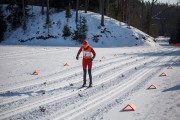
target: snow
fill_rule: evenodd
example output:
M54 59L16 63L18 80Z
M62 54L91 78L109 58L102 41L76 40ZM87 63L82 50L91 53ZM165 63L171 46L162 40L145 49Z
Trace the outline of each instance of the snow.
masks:
M49 30L49 35L52 35L57 38L51 38L47 40L39 39L37 39L41 36L47 37L48 35L48 31L47 27L45 23L46 19L46 15L41 15L41 8L35 6L31 9L30 13L32 17L30 17L27 23L27 30L24 31L21 27L13 31L9 29L8 31L11 31L5 34L5 40L0 44L9 45L21 45L52 46L79 46L79 43L76 42L72 40L72 37L67 37L65 40L62 36L62 32L65 24L68 24L72 33L74 30L76 30L75 17L75 11L71 10L72 17L68 19L66 18L65 17L65 11L57 13L54 13L50 15L51 24ZM83 17L84 15L87 21L88 30L87 35L87 39L92 46L97 47L103 47L136 46L159 46L153 40L154 38L131 26L127 26L126 24L105 16L105 26L101 28L100 23L101 15L92 12L84 13L83 11L79 11L79 16ZM94 42L93 40L93 36L96 36L97 34L99 39L98 43ZM23 40L27 42L19 42L19 40Z
M179 75L175 71L179 69L179 64L174 64L172 69L166 69L162 70L168 75L165 77L159 77L158 74L161 74L162 71L158 72L158 73L155 77L151 78L150 82L143 86L139 91L135 93L131 96L124 102L114 108L104 115L105 120L118 120L119 118L123 118L127 120L133 119L134 120L161 120L159 119L168 120L179 120L180 116L179 114L180 108L179 104L180 106L179 97L180 99L179 92L180 89L179 84ZM136 106L137 110L133 112L123 112L122 110L127 104L131 103L132 101ZM157 89L147 90L148 87L153 84L157 87Z
M82 84L82 73L83 73L81 60L82 54L80 56L80 60L75 60L80 44L67 38L65 41L60 35L57 39L39 40L34 40L22 43L17 41L20 39L27 39L27 34L29 38L36 36L44 35L43 28L39 28L40 34L36 34L38 27L42 27L43 23L41 19L46 16L41 16L38 7L34 7L33 10L36 14L32 23L34 27L29 26L27 32L23 35L21 28L15 30L12 34L6 33L6 40L0 44L0 115L0 119L10 120L45 120L82 120L117 120L121 119L126 120L179 120L180 104L179 100L180 96L179 92L180 88L180 75L178 72L180 69L180 48L168 45L168 38L160 37L155 39L158 41L154 43L153 38L135 28L128 29L126 25L108 17L105 17L106 28L111 31L112 37L102 34L102 37L98 43L94 43L91 39L93 35L102 33L98 28L100 19L100 15L90 12L87 15L81 11L80 14L86 16L88 21L88 40L90 44L95 49L97 55L93 62L93 67L92 71L93 79L93 88L79 88ZM62 34L62 26L67 20L63 19L65 12L52 14L51 17L56 23L61 16L61 29L54 25L51 34L55 35ZM132 102L138 108L134 111L126 112L122 110L124 107ZM69 18L69 23L72 29L76 27L73 25L74 17L74 13L71 20ZM147 89L151 84L155 85L158 89ZM31 75L35 70L39 70L40 75ZM158 76L163 72L168 76ZM140 39L144 36L148 38L145 40ZM167 69L170 65L173 69ZM67 63L70 66L63 66ZM33 24L38 22L40 24ZM135 37L139 38L137 41Z

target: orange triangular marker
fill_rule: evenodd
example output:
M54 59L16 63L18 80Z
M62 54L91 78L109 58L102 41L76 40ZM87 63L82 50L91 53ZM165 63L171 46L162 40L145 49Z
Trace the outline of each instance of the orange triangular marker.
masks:
M156 89L156 86L152 84L148 89Z
M172 66L170 66L166 69L173 69Z
M159 76L168 76L164 73L163 73Z
M65 64L63 65L65 66L69 66L69 64L67 63Z
M35 70L32 75L39 75L40 73L40 71L39 70Z
M123 107L123 111L135 111L136 109L135 105L131 103L132 104L128 104L124 109Z

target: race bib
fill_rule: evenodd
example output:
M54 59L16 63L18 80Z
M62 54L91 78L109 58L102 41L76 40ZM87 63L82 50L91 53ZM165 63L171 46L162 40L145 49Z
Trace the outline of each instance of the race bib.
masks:
M91 56L91 52L87 52L83 51L83 55L84 57L88 57Z

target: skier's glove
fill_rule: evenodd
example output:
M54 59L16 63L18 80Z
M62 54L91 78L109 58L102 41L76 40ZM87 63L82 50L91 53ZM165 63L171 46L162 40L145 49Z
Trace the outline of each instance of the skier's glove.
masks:
M78 54L76 57L76 60L80 59L79 58Z
M91 61L93 61L95 57L94 55L91 59Z

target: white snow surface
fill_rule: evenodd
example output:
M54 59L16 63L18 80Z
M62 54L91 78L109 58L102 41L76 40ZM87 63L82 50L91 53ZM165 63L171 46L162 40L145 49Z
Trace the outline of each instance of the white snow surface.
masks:
M34 36L37 29L29 28L27 33L23 35L22 29L18 29L10 35L6 34L6 40L0 44L0 118L2 120L87 120L172 120L179 120L180 116L180 93L179 95L180 87L180 48L167 45L167 38L157 38L157 43L154 42L152 37L148 37L147 42L139 38L138 42L134 39L134 36L141 38L144 33L132 27L129 30L126 25L118 22L107 17L105 23L108 30L112 30L111 34L121 36L116 36L118 40L110 39L104 35L100 41L102 42L94 43L91 39L91 32L94 34L101 32L97 28L100 20L100 16L89 11L87 15L89 21L94 21L88 23L90 31L88 32L89 44L94 47L97 55L93 62L93 67L92 71L93 79L93 87L87 89L87 87L79 89L83 83L83 74L81 56L79 60L75 59L80 46L81 45L69 39L64 40L61 36L57 39L39 40L34 40L23 43L18 42L19 39L25 39L29 34L29 38ZM132 102L136 107L136 111L123 111L123 108ZM41 19L40 13L37 12L35 22L40 21L35 27L42 27L42 23L37 16ZM61 14L55 14L50 17L55 19L64 16L65 12ZM157 89L146 89L151 85L155 85ZM31 75L35 70L39 71L39 75ZM57 29L50 31L57 35ZM62 26L58 32L62 35ZM164 73L168 76L159 76ZM61 22L67 21L61 18ZM81 15L86 14L80 11ZM67 63L70 66L63 66ZM69 24L73 23L69 19ZM89 80L87 74L87 84ZM39 28L42 33L42 28ZM34 11L39 9L33 9Z
M75 11L72 10L71 13L72 17L67 19L65 16L66 12L64 11L56 13L51 13L50 17L51 25L50 23L49 34L47 29L46 20L46 15L42 15L41 12L41 7L37 7L36 6L32 7L29 8L31 8L29 14L31 14L31 16L27 22L27 29L23 31L22 27L18 28L17 29L12 31L9 25L8 30L10 32L6 32L5 35L4 39L6 39L0 44L9 45L34 45L39 46L37 45L50 46L77 46L81 45L73 40L72 39L72 34L71 36L66 38L62 37L63 33L63 29L66 24L69 26L72 33L76 30L75 17ZM131 26L127 26L127 24L118 21L109 17L105 17L105 26L102 27L100 24L101 15L92 12L84 13L84 11L79 11L79 18L84 16L86 18L87 22L88 30L86 34L87 36L86 40L93 46L96 47L108 47L129 46L159 46L153 40L155 39L154 38ZM52 38L45 40L41 39L37 39L41 36L46 37L49 35L47 34L52 35L57 38ZM98 36L99 41L97 42L93 41L94 36ZM5 15L10 14L6 11L3 11ZM27 42L19 42L19 40L23 40ZM50 11L53 12L53 10Z

